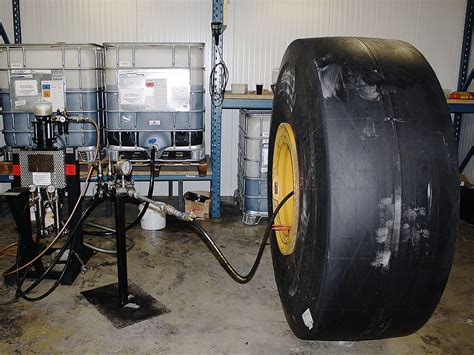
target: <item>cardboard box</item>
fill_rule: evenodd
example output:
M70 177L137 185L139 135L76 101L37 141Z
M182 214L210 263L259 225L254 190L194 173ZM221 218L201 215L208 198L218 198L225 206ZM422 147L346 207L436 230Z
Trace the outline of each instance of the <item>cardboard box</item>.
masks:
M211 193L207 191L189 191L196 194L208 197L210 198L203 202L199 202L191 200L184 198L185 202L185 212L194 214L197 218L202 220L209 219L210 215L211 198Z
M247 94L248 90L248 84L231 84L231 90L232 94L240 94L244 95Z

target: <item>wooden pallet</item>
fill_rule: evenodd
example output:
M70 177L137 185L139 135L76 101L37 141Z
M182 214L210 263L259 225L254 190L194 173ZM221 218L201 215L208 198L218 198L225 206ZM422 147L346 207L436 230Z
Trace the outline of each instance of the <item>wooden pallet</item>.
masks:
M13 173L13 163L9 162L2 162L4 161L0 162L0 175L12 175Z
M206 155L206 158L200 161L196 162L159 162L160 170L160 175L176 175L199 176L203 176L210 175L210 165L209 156Z
M192 162L157 162L155 168L156 175L165 176L185 175L186 176L206 176L213 175L210 166L210 160L207 154L206 158L200 161ZM149 176L150 169L148 163L133 163L133 176ZM81 178L85 178L87 174L87 164L81 164ZM108 171L103 171L104 175L106 175Z

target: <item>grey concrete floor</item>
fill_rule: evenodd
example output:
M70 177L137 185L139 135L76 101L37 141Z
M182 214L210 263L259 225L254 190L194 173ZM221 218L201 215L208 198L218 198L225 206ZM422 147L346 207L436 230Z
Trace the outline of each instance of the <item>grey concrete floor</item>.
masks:
M418 332L408 337L364 342L310 342L297 339L288 328L280 303L274 280L269 249L265 253L261 267L250 284L240 285L231 280L194 233L174 223L160 232L147 232L136 228L132 231L137 245L128 253L129 279L169 308L172 312L118 330L80 295L81 291L116 282L116 264L113 256L98 254L89 259L87 273L78 277L72 286L61 286L47 299L34 303L14 299L14 288L0 286L0 352L92 352L215 353L280 353L284 354L333 353L388 353L397 354L430 353L474 354L473 276L474 272L474 226L461 222L454 264L448 284L440 304L430 321ZM203 223L238 270L247 270L253 261L264 226L246 227L240 223L237 210L228 203L224 208L223 218ZM11 216L0 219L0 246L6 245L17 237ZM0 259L0 269L4 270L13 263L13 258L3 255ZM130 207L130 216L137 211Z

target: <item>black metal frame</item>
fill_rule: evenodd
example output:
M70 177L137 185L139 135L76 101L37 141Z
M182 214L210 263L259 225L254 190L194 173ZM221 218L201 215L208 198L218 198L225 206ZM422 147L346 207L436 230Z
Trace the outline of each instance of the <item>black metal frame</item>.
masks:
M10 41L5 29L2 22L0 22L0 36L1 36L4 43L6 44L10 44Z

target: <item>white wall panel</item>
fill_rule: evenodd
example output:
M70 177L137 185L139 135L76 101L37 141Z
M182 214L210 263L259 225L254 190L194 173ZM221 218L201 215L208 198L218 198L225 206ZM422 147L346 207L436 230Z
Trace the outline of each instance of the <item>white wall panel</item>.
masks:
M230 71L230 83L248 83L252 89L256 83L262 83L269 89L273 68L279 66L281 58L288 44L296 38L323 36L363 36L402 39L415 45L426 57L433 67L443 87L452 89L456 86L463 27L466 0L257 0L229 0L228 5L228 27L224 36L224 56ZM78 42L135 41L197 41L206 43L206 66L208 75L210 67L210 44L211 0L21 0L23 42L53 42L57 41ZM238 115L237 111L225 111L223 119L222 130L222 195L232 195L236 187ZM0 0L0 19L11 17L11 0ZM209 100L206 123L209 128ZM206 142L209 148L209 136ZM55 19L49 23L48 18ZM205 184L198 187L206 188Z

